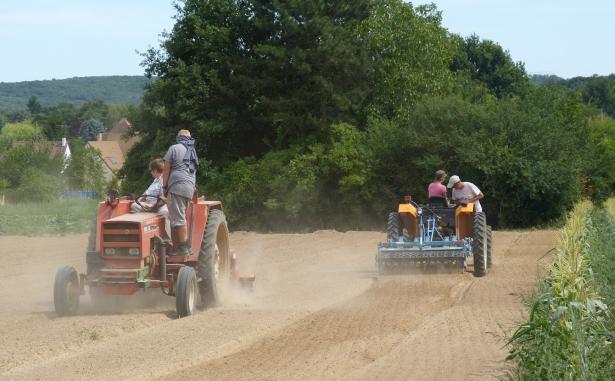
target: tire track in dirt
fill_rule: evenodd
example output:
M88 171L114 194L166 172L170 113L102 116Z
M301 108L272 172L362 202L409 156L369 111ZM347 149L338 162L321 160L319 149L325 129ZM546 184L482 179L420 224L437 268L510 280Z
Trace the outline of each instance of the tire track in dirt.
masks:
M505 232L496 234L494 253L495 264L488 276L476 280L463 298L450 308L433 315L414 331L388 356L352 374L347 379L369 380L374 379L401 380L492 380L505 378L508 368L504 361L507 354L504 337L511 332L515 323L523 320L526 313L520 298L534 285L538 259L551 249L556 236L556 232L541 232L521 233Z
M0 380L147 379L193 365L206 359L214 358L254 341L315 311L359 294L371 284L374 243L382 234L375 232L354 232L342 233L325 231L308 234L276 234L234 233L231 238L243 271L256 273L258 278L254 293L236 295L225 307L207 310L187 319L175 320L174 299L166 297L159 305L151 308L134 308L118 314L93 315L86 296L79 316L57 318L53 312L51 292L55 270L62 264L74 265L78 270L84 271L84 249L88 238L84 235L61 237L0 237L0 246L13 257L11 271L13 279L0 278L0 287L13 292L0 294L0 328L4 342L0 349ZM164 351L164 361L159 360Z
M188 380L207 379L229 380L234 379L278 380L324 378L329 379L341 379L349 372L362 367L387 354L426 318L452 305L462 296L472 280L458 274L435 274L431 275L417 275L410 278L403 276L388 277L376 283L364 293L350 300L315 313L271 336L265 338L234 354L207 362L171 375L166 379L184 379Z
M347 379L370 380L452 380L493 379L505 373L504 359L506 354L502 337L515 321L523 317L524 311L519 295L533 285L537 259L551 248L554 233L496 233L494 252L495 266L486 278L474 278L469 274L431 274L383 277L362 295L315 313L277 333L265 338L238 352L169 375L160 379L273 380L330 380Z
M455 380L492 379L505 371L502 336L515 320L521 320L525 313L520 296L534 285L537 262L552 246L555 232L496 232L494 238L494 267L486 278L475 278L470 274L417 274L376 277L374 271L375 244L384 234L377 232L322 232L288 235L244 233L234 233L232 240L244 271L257 273L255 293L247 297L242 295L226 307L208 310L190 318L174 320L172 298L155 308L102 316L88 314L86 301L85 315L57 319L51 311L51 286L55 269L63 263L83 266L84 237L45 237L25 240L0 237L0 247L12 247L11 255L15 256L10 278L0 279L0 287L15 291L0 296L0 320L0 332L3 342L0 352L0 380L75 380L88 379L147 380L151 379L294 380L382 379L403 380Z

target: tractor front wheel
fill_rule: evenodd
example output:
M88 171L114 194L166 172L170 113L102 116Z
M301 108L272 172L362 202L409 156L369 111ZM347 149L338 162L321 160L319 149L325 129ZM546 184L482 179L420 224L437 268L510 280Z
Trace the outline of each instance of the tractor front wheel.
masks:
M185 266L179 269L176 292L176 310L180 318L192 315L196 313L197 301L198 296L197 293L197 279L195 270L191 267Z
M67 316L76 314L79 304L80 290L78 273L72 266L64 266L57 271L54 283L54 302L55 310L58 316Z
M479 277L485 276L487 272L488 249L487 244L487 231L486 218L484 212L474 212L473 229L473 239L472 243L473 265L473 272L474 276Z

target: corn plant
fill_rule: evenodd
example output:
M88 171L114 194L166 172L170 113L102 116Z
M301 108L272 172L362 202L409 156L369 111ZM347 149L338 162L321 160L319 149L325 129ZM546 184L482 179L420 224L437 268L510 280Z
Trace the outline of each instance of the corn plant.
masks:
M540 280L538 290L529 300L530 313L528 322L520 325L509 341L511 351L508 359L518 360L517 379L525 380L605 380L608 374L603 371L605 355L610 351L611 336L605 324L606 320L610 318L607 306L600 297L591 266L590 257L595 228L593 224L593 208L590 202L582 202L576 206L570 214L564 227L560 232L559 243L555 251L552 265L544 279Z

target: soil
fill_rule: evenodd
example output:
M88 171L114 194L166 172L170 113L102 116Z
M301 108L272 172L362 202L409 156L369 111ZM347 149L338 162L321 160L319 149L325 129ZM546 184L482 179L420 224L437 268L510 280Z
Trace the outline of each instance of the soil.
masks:
M61 265L71 265L84 272L87 235L56 237L0 237L0 252L5 270L0 282L0 366L0 380L148 380L152 379L219 380L489 380L505 377L507 372L505 337L526 314L521 298L535 285L535 275L541 258L553 247L556 237L555 231L494 232L494 266L486 277L476 278L470 273L420 273L379 276L375 270L374 257L377 242L385 238L383 232L348 232L320 231L310 234L262 234L239 232L232 234L231 243L239 258L242 274L254 273L257 277L253 292L236 291L223 306L206 310L188 318L176 319L174 299L153 290L120 300L112 313L100 315L93 309L87 295L82 297L79 316L58 318L53 311L52 289L55 272Z

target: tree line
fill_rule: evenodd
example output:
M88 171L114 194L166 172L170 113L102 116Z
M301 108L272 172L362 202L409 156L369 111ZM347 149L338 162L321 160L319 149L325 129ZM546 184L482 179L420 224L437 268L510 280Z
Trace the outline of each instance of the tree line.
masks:
M558 218L583 196L601 200L611 194L615 177L613 136L615 123L586 101L582 93L560 86L532 86L522 63L513 61L507 51L495 42L475 36L463 37L448 32L442 25L440 11L433 5L414 6L400 0L355 1L259 0L186 0L178 5L175 25L158 47L144 53L145 73L158 79L147 86L143 104L135 109L131 121L143 139L131 152L123 172L125 191L137 192L149 182L145 159L163 155L178 128L189 128L197 140L197 150L203 161L198 173L198 191L224 201L229 218L236 228L269 230L379 227L386 212L392 209L405 193L422 202L426 199L426 187L436 169L444 169L478 185L484 191L486 212L493 225L517 227L546 223Z

